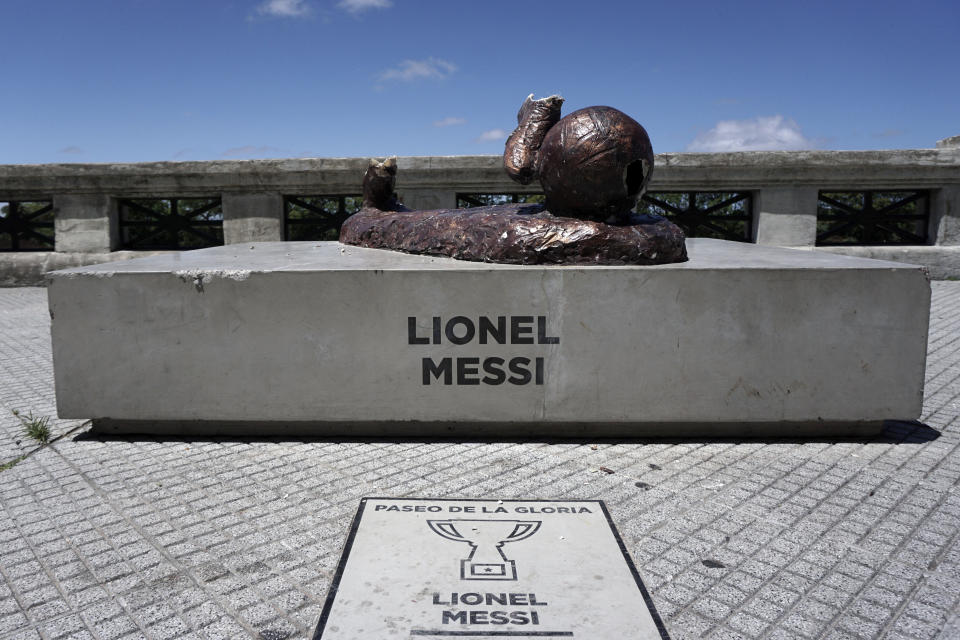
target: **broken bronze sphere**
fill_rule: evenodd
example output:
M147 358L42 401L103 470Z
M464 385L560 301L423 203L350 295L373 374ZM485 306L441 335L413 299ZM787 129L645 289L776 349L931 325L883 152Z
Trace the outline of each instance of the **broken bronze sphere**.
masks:
M633 210L646 187L653 169L653 152L646 131L634 119L611 107L589 107L560 118L561 99L558 95L534 101L532 94L525 100L518 114L518 127L506 141L504 167L510 177L523 185L539 179L546 196L546 204L508 204L465 209L408 211L392 193L397 172L395 159L371 162L363 181L363 208L344 222L339 240L345 244L476 261L517 264L581 264L648 265L686 261L685 236L677 226L662 217L636 214Z
M643 127L627 115L611 107L597 106L578 110L564 117L547 132L538 154L538 166L540 181L546 196L546 206L554 215L601 221L632 210L643 193L652 173L654 158L650 140Z

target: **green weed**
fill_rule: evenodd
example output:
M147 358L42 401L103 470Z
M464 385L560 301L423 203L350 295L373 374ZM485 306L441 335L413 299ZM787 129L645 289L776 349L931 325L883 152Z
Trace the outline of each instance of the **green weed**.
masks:
M0 472L6 471L14 466L27 457L24 455L16 458L5 463L0 464Z
M22 422L24 435L42 444L46 444L50 442L51 432L48 416L34 416L31 410L27 416L23 416L17 409L11 412Z

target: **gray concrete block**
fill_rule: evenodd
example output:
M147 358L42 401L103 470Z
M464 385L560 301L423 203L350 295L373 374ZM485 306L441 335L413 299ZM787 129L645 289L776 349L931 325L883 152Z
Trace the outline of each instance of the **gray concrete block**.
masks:
M932 190L930 206L931 210L931 239L937 245L960 245L960 185L954 184Z
M229 193L222 194L223 227L225 244L271 241L283 240L283 197L279 192Z
M56 251L61 252L100 253L112 251L118 247L117 201L108 195L101 194L57 194L53 196L55 241Z
M402 182L398 184L398 194L402 202L409 208L417 210L427 210L456 207L456 191L448 189L432 189L404 188Z
M757 192L754 218L757 244L784 246L813 246L816 239L816 225L818 188L810 186L763 187Z
M135 428L245 428L276 434L320 428L382 433L383 424L408 432L459 425L568 434L601 427L629 434L703 432L747 435L774 424L809 433L828 423L869 423L920 416L930 291L921 267L696 238L689 242L690 262L652 267L535 267L474 263L343 246L336 243L284 243L230 246L55 272L49 290L59 415L92 418L117 429L128 420ZM479 329L487 317L492 331Z

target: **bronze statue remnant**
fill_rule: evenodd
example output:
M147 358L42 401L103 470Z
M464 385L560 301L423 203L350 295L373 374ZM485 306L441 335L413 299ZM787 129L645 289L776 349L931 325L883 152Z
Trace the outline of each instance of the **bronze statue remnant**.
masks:
M686 261L685 235L676 225L659 216L637 214L633 211L652 174L654 158L647 132L635 120L615 109L600 106L581 109L560 119L562 100L558 95L534 101L532 95L525 100L518 114L518 126L505 143L504 166L509 176L523 185L539 179L547 199L544 204L508 204L462 209L411 211L398 202L394 192L397 169L396 160L371 161L363 180L363 207L343 224L339 241L347 244L477 261L517 264L621 264L647 265Z

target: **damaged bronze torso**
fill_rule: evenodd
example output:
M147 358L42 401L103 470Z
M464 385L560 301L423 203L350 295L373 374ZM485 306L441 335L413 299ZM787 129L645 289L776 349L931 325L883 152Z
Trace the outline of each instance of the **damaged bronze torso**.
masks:
M546 195L546 204L510 204L461 209L410 211L397 203L393 190L396 173L396 161L372 162L364 178L364 207L344 223L339 240L345 244L478 261L517 264L662 264L687 260L683 231L662 217L635 214L632 210L646 186L653 168L653 153L645 130L628 116L608 107L590 107L559 119L562 99L555 96L537 101L526 99L518 115L518 127L507 141L504 162L508 175L525 185L538 177Z

